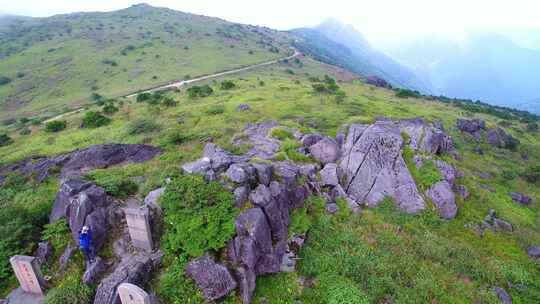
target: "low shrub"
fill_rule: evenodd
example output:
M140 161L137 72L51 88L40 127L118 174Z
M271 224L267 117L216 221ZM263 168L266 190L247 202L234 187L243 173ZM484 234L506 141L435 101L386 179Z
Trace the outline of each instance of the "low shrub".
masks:
M213 94L213 90L210 86L206 85L202 85L204 86L193 86L187 89L188 96L191 98L203 97L207 97Z
M137 119L128 126L128 133L132 135L147 133L153 132L159 130L160 126L156 123L150 120L146 119Z
M102 111L104 114L111 115L119 111L118 107L115 106L112 102L108 102L103 106Z
M111 119L107 117L98 112L90 111L83 116L82 123L82 127L87 128L96 128L107 125L111 122Z
M176 101L173 99L169 97L165 98L164 98L162 102L164 106L169 107L173 107L177 105L177 101Z
M139 102L144 102L152 98L152 94L147 92L143 93L141 93L137 95L136 101Z
M4 133L0 133L0 147L5 146L6 146L12 143L14 141L8 135Z
M61 219L53 223L46 224L42 233L42 240L50 241L53 247L55 253L61 252L72 242L71 233L66 219Z
M94 291L93 288L83 283L81 279L82 275L82 271L72 271L67 273L66 277L60 281L58 285L47 293L45 300L45 304L84 304L91 303L94 295Z
M214 106L205 111L206 114L211 115L216 115L223 114L225 111L225 107L223 106L217 105L219 106Z
M540 165L535 165L527 168L522 175L528 182L532 183L536 183L540 181Z
M9 84L12 81L11 78L4 76L0 76L0 86L3 85Z
M230 80L225 80L221 82L220 88L223 90L227 90L235 88L236 86L234 82Z
M276 127L272 129L270 133L271 137L275 138L282 141L285 140L290 139L294 139L294 135L289 131L286 129L278 127Z
M48 132L59 132L63 130L67 127L67 122L63 120L52 120L54 121L47 122L45 126L45 131Z
M194 139L195 138L194 134L181 132L177 131L179 132L174 132L168 135L167 142L168 142L175 145L181 145L189 141Z

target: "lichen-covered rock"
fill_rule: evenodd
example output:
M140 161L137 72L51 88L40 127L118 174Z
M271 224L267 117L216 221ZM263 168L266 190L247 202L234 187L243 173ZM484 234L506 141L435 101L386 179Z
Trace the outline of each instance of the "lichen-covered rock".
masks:
M307 134L302 137L301 142L305 147L309 147L315 144L319 141L323 139L323 136L319 134Z
M338 159L339 155L339 150L336 142L332 139L328 137L325 137L309 147L310 153L313 157L324 165L330 163L334 163Z
M220 299L236 288L237 284L226 267L217 263L207 255L206 255L190 262L186 268L186 272L195 282L202 291L206 299L211 301Z
M501 301L502 303L507 304L512 304L512 300L509 294L503 288L499 287L493 287L493 291L498 297Z
M528 256L534 259L540 260L540 246L529 246L527 250Z
M402 156L401 148L403 143L400 130L395 123L387 121L379 121L372 125L351 125L343 148L343 155L340 160L340 168L343 175L342 182L343 189L347 196L359 204L366 204L370 206L376 206L386 197L391 197L402 210L408 213L417 213L425 208L425 204L408 169Z
M439 170L442 176L446 181L452 185L453 185L456 179L459 175L458 171L451 165L444 161L440 160L435 160L435 164L436 166Z
M102 258L98 257L97 256L93 263L91 263L84 273L83 275L83 279L82 279L84 284L91 285L97 283L99 279L106 269L106 265Z
M477 139L481 139L481 131L486 129L485 121L480 119L474 119L470 120L464 119L458 119L456 122L456 126L459 131L467 133L471 135Z
M77 249L75 246L68 245L62 254L59 259L59 266L60 270L65 270L71 258L75 253Z
M279 124L276 121L271 121L271 122L248 124L244 130L243 136L238 137L232 142L236 145L248 144L253 147L245 154L249 157L256 157L264 159L272 159L278 151L280 147L280 141L274 138L270 137L270 131Z
M324 186L335 186L339 183L337 171L338 166L334 163L328 163L320 172L321 184Z
M530 205L532 202L532 198L524 194L516 192L510 192L509 195L512 199L513 201L518 203L522 205Z
M49 260L52 256L54 252L53 246L52 245L50 241L43 241L38 243L38 247L35 255L37 259L40 264L43 264L49 261Z
M426 191L426 195L431 199L433 203L436 207L441 217L445 219L451 219L455 217L457 213L457 206L455 200L455 195L452 190L450 183L446 181L441 181L434 184L431 188Z
M519 141L509 134L505 132L502 128L493 128L488 130L487 135L487 140L489 144L495 147L512 149L516 148L519 143Z
M6 176L11 173L15 172L25 176L31 176L40 182L49 176L51 172L60 170L62 178L75 177L90 170L106 168L117 165L129 163L141 163L149 160L161 153L160 149L149 145L129 144L105 144L101 145L96 145L64 154L52 157L48 157L34 156L6 166L0 167L0 176Z
M97 288L93 304L121 304L120 299L118 295L117 288L121 283L129 283L140 286L144 286L149 280L153 271L161 264L163 254L159 251L151 254L141 254L127 257L120 262L110 274L101 281Z
M417 119L402 120L397 123L399 127L400 131L408 135L410 141L408 144L413 150L435 154L442 154L447 153L453 150L453 141L451 137L446 134L443 130L436 128L433 124L429 124L420 118L415 118Z
M251 165L255 168L257 177L259 183L267 186L270 184L272 177L273 172L272 171L272 167L270 164L262 163L254 163Z
M78 235L81 229L84 225L89 226L92 231L94 246L98 250L102 247L106 239L109 225L114 222L114 214L113 209L115 206L108 197L104 189L91 183L86 183L77 179L72 179L64 182L57 194L50 217L50 221L54 222L63 217L67 218L68 223L72 234L73 239L78 245Z

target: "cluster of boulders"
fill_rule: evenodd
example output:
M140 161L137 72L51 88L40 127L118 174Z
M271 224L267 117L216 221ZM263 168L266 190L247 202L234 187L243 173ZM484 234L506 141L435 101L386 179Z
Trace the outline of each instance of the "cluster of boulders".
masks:
M486 124L484 120L478 119L473 119L469 120L465 119L457 119L456 126L459 131L469 134L479 142L482 138L483 131L487 131L487 141L491 146L499 148L511 149L515 149L519 145L519 141L515 138L499 127L494 127L486 130ZM480 147L476 147L475 152L482 154L483 152Z
M379 87L384 88L392 88L392 86L385 80L377 76L373 75L366 77L365 82L368 84Z
M341 196L353 211L360 211L362 207L375 207L387 197L391 197L400 209L409 213L417 213L426 208L425 199L420 193L402 155L403 146L407 145L419 154L440 154L453 152L452 139L442 129L421 119L396 121L380 120L370 125L353 124L348 127L347 135L340 133L334 138L318 134L305 134L289 129L293 135L303 146L297 151L311 157L317 163L301 164L273 160L281 145L281 141L271 136L273 128L284 128L276 122L248 124L242 135L234 137L233 143L239 145L248 144L252 148L242 156L233 155L211 143L207 144L202 158L182 166L184 172L203 175L207 180L218 180L234 193L236 206L243 210L236 220L236 235L229 243L226 249L226 260L219 260L208 255L194 260L187 265L187 274L197 283L208 300L217 300L239 287L241 297L244 303L250 303L255 289L256 276L294 270L295 256L305 240L306 235L296 235L289 238L288 228L292 209L302 207L309 194L321 194L326 200L329 214L337 211L336 199ZM461 175L450 165L441 161L439 165L446 186L430 189L433 197L441 196L441 189L453 192L454 182ZM458 210L454 200L437 205L443 218L452 218ZM461 192L467 192L461 185ZM407 133L407 143L403 138ZM442 199L447 200L445 192Z
M479 235L479 236L483 236L487 229L491 230L493 233L502 231L505 232L512 232L513 228L512 224L504 220L499 218L496 213L494 209L489 209L488 213L482 222L478 224L466 224L464 228L471 228L475 230Z

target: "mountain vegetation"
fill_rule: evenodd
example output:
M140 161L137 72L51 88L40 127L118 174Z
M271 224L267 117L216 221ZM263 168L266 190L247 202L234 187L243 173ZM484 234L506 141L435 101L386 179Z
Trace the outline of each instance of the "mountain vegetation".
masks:
M540 118L532 113L483 103L426 94L415 89L418 80L405 70L386 59L374 65L372 49L365 54L343 43L342 38L322 29L303 29L285 33L142 5L110 13L80 13L41 19L15 17L0 23L0 70L11 80L0 87L3 123L0 131L0 299L19 286L8 261L15 254L37 255L45 243L51 245L40 266L49 281L45 304L91 303L111 296L120 281L132 280L165 303L340 303L499 303L507 296L515 303L540 303L540 236ZM155 250L150 253L133 249L122 216L123 208L135 206L149 207ZM94 225L98 256L105 262L101 272L87 265L73 235L80 218L102 217L101 225ZM200 80L179 88L150 92L144 90L170 80L208 74L277 58L278 62L232 74ZM442 216L439 197L429 194L439 184L448 185L455 209L453 217ZM396 89L369 85L346 69L366 75L394 76ZM396 198L400 192L405 197L414 192L425 208L408 214ZM339 169L355 161L370 166L364 179L359 170L351 176L337 174ZM295 256L293 266L272 260L274 251L285 245ZM83 201L94 208L79 208L76 216L56 206L62 202L76 205ZM351 203L352 185L369 190L362 201ZM403 170L396 178L405 191L387 191L397 167ZM298 35L295 45L304 53L287 60L292 35ZM209 290L195 275L204 272L216 290ZM336 177L333 181L325 173L333 164ZM256 276L239 279L255 266ZM383 193L375 205L368 194ZM438 143L432 150L419 147Z

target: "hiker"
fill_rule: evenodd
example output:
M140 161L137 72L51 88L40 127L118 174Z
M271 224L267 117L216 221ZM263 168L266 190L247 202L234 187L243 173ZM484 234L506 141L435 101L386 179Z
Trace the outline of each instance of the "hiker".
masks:
M92 233L89 227L84 225L79 233L79 244L87 262L91 264L94 260L94 251L92 241Z

